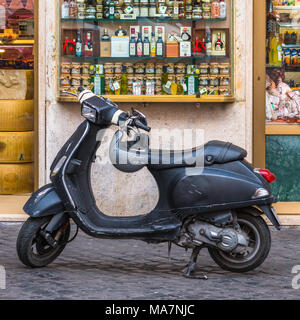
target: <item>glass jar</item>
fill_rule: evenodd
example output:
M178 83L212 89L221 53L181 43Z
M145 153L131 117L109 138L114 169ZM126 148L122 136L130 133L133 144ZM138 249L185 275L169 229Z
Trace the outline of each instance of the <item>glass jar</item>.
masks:
M147 4L141 4L140 6L139 13L140 11L139 16L142 17L148 17L149 15L149 5Z
M146 66L146 71L145 69L146 74L154 74L155 72L155 67L154 63L147 63Z
M156 74L160 76L161 76L163 68L164 65L160 63L156 64Z
M209 80L210 86L219 86L219 80L218 76L212 75L209 77L210 82Z
M201 63L199 66L199 70L200 74L208 74L209 72L209 64L205 63Z
M135 66L135 73L138 74L144 74L145 72L145 64L141 63L137 63Z
M114 72L114 64L110 63L108 63L104 64L105 75L106 74L113 74Z
M230 77L228 76L223 76L221 77L220 78L220 86L229 86L230 84Z
M105 94L110 95L114 94L113 79L113 77L111 76L105 76Z
M122 63L115 63L114 66L114 70L115 74L122 74L122 67L123 67Z
M229 96L231 95L231 91L230 87L220 87L219 89L220 95L225 96Z
M72 63L71 66L72 64L71 74L74 75L80 75L81 73L81 64L79 63Z
M230 64L228 63L223 63L219 65L220 70L220 74L223 75L229 75L230 73Z
M82 75L89 75L90 73L90 69L91 65L88 63L83 63L82 66Z
M140 77L136 77L133 81L133 95L141 95L143 94L144 84L143 77L139 76Z
M79 19L83 19L81 20L85 19L85 10L77 10L77 18Z
M199 85L204 87L208 86L210 81L209 80L209 76L207 75L200 75L199 78Z
M127 73L129 74L133 74L134 72L134 67L132 63L127 63L123 65L127 68L126 69Z
M67 87L65 86L70 87L71 85L71 77L66 75L65 76L61 76L60 79L60 83L61 87Z
M83 75L82 78L82 86L86 88L89 88L91 84L91 79L89 75Z
M180 95L184 95L186 87L185 80L185 76L183 74L180 74L176 75L177 90L177 94Z
M209 11L203 11L202 16L203 19L211 19L211 12Z
M149 9L149 17L155 17L156 15L156 5L154 4L150 4Z
M219 64L217 63L210 63L210 74L213 75L218 75L219 73Z
M93 5L89 5L85 10L85 19L95 19L96 17L96 9Z
M120 95L121 93L121 74L116 74L118 75L115 75L113 84L114 90L114 94L116 95Z
M148 76L146 77L145 86L145 95L155 95L155 80L154 76Z
M133 8L133 15L134 13L136 17L139 17L140 15L140 7L138 5L134 5Z
M171 75L175 73L175 67L174 63L170 63L168 64L167 65L167 73Z
M175 70L176 74L185 74L186 72L185 64L181 63L179 63L175 65Z
M78 76L79 75L73 76L72 74L71 85L72 86L79 88L77 87L81 86L81 79L82 79L80 75Z
M64 75L70 75L71 73L72 67L71 63L62 63L61 66L61 74Z

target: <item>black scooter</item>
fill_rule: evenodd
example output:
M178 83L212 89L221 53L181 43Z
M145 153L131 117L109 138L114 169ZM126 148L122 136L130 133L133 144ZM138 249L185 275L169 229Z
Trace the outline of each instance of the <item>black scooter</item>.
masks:
M133 109L133 114L122 112L115 103L103 97L97 97L90 91L79 88L78 99L82 106L82 116L86 119L79 127L58 153L51 167L51 183L34 193L23 209L30 217L21 228L17 242L17 250L20 260L28 267L43 267L54 261L59 255L69 241L70 231L70 217L77 226L90 236L106 239L137 239L152 243L169 242L169 251L172 243L187 249L192 249L191 259L184 271L184 276L191 277L195 269L197 258L201 248L207 247L211 256L218 265L224 269L235 272L246 272L261 265L269 253L271 242L269 227L261 216L265 214L279 231L280 223L272 204L276 201L268 184L277 178L267 170L256 169L244 159L248 152L232 144L219 141L212 141L200 147L184 151L150 150L148 136L139 129L150 132L145 115ZM159 191L159 202L153 211L146 215L133 217L108 217L97 208L90 182L90 170L103 136L103 130L108 128L112 125L119 126L110 144L110 157L115 167L124 172L135 172L146 166L156 180ZM169 161L165 162L165 154L169 155ZM202 166L197 165L199 159L202 159Z

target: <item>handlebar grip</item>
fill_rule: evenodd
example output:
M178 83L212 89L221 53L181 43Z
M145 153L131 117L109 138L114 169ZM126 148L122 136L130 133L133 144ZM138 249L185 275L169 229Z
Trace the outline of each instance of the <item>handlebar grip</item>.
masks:
M141 129L147 132L150 132L151 131L151 127L149 127L145 125L138 120L136 120L135 123L136 127Z

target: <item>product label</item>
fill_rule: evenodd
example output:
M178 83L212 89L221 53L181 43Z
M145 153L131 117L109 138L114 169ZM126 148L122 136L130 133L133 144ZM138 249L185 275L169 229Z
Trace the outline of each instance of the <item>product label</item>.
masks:
M157 43L157 54L158 56L162 56L163 54L163 44L161 43Z
M144 54L145 56L149 56L150 54L150 43L144 43Z
M142 43L138 43L136 48L137 54L137 56L142 56L143 52L143 44Z
M130 52L130 56L135 56L136 54L136 47L135 43L130 43L130 47L129 48Z

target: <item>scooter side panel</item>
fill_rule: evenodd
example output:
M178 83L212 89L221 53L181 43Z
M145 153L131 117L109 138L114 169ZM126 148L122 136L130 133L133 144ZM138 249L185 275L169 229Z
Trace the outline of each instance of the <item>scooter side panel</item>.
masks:
M215 210L244 207L261 204L269 204L275 202L274 197L272 196L268 186L264 185L260 179L252 172L248 174L247 169L239 168L240 172L238 173L232 171L225 170L220 166L213 167L183 169L179 175L177 170L176 178L174 178L170 192L170 199L172 208L190 213L194 210L200 212L215 211ZM260 188L266 188L269 192L270 196L264 198L256 199L254 197L255 191Z

